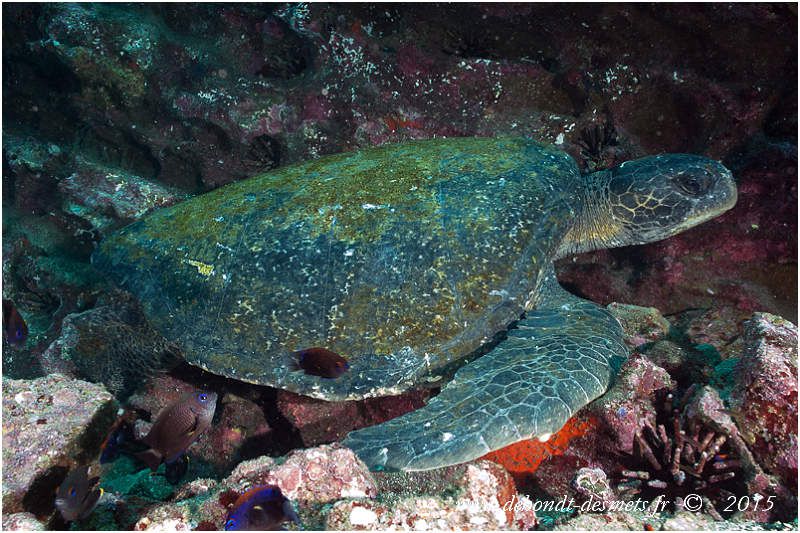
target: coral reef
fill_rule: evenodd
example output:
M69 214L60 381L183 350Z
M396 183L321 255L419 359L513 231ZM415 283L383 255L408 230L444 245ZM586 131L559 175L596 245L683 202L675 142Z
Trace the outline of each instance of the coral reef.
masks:
M281 465L274 469L263 479L247 479L253 484L278 485L286 497L294 500L324 503L344 498L363 497L375 497L377 490L369 471L350 449L324 445L319 447L292 452ZM241 481L241 465L231 474Z
M409 401L419 401L419 395L330 405L318 401L294 403L294 398L285 399L197 371L177 377L168 374L148 378L128 401L128 411L138 417L138 434L142 434L163 405L190 389L211 384L218 390L229 389L220 399L220 414L211 429L189 450L191 464L185 477L173 485L158 471L155 476L125 454L103 469L100 482L107 494L92 516L80 522L82 528L116 527L141 529L220 529L237 495L253 485L275 484L294 502L304 527L375 529L398 527L422 529L525 529L537 524L543 527L689 527L690 523L710 528L710 521L726 519L729 525L790 519L796 496L776 475L785 474L784 463L769 462L747 438L775 433L770 445L793 446L791 427L758 428L773 418L738 420L748 412L739 404L729 412L714 387L676 387L676 380L649 359L659 346L670 345L682 360L689 361L693 344L685 339L707 340L696 315L675 321L683 330L668 325L656 310L616 305L610 307L625 326L626 337L645 354L634 353L623 365L613 388L601 399L588 406L547 442L526 441L488 455L486 460L424 473L370 473L351 451L335 445L296 450L278 459L262 455L247 461L247 454L274 448L275 428L297 425L295 446L303 444L300 435L331 438L330 428L310 430L297 421L279 418L288 409L304 409L301 417L315 424L343 408L352 411L356 425L407 410ZM792 366L795 326L770 315L756 314L745 326L744 353L731 352L732 359L750 367L750 373L733 374L732 400L749 392L778 394L755 378ZM691 518L682 500L690 493L703 495L703 518ZM565 496L574 499L566 512L554 515L536 506ZM752 494L764 495L760 508L750 499L744 511L729 506ZM790 392L780 395L791 410L794 400ZM731 338L731 331L719 331L719 338ZM687 383L687 374L679 373L679 382ZM538 496L522 496L517 487Z

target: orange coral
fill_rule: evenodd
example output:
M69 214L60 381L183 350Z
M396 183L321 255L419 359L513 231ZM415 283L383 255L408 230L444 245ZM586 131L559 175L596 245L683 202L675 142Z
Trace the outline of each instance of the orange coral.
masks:
M584 435L596 427L598 420L592 416L575 416L567 421L563 428L556 433L546 442L541 442L535 438L518 442L487 454L483 458L500 464L516 479L534 473L543 461L553 456L562 455L567 449L571 440Z

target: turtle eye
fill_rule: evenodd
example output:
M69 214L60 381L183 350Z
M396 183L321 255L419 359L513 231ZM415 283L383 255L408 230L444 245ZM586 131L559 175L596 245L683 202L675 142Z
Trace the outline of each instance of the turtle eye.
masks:
M673 180L674 182L681 191L691 196L699 196L708 191L711 185L711 178L706 174L680 173L675 176Z
M198 394L198 400L203 403L204 403L208 401L208 395L205 393L202 393Z

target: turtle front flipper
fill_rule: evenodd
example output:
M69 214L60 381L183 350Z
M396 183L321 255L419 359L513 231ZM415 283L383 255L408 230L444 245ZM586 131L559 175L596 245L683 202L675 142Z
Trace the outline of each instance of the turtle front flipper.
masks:
M613 376L613 370L628 353L622 339L622 330L616 319L604 308L574 296L561 289L551 271L543 285L538 309L529 313L492 351L458 371L451 382L425 407L382 424L350 433L344 441L370 468L413 471L437 468L469 461L518 441L535 437L544 440L560 429L575 412L605 392Z

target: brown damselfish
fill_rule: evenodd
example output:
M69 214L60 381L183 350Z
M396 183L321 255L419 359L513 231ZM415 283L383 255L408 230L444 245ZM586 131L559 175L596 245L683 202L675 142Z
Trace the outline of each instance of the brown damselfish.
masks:
M74 521L88 517L94 509L103 493L103 488L95 488L100 478L96 477L89 478L89 466L79 466L69 473L57 490L55 504L65 521Z
M175 462L202 433L210 426L216 407L217 393L201 391L186 394L162 409L146 437L141 440L151 448L135 455L142 461L154 472L162 462L171 463Z
M346 372L350 368L347 360L338 354L330 350L319 347L313 347L307 349L301 350L294 353L296 360L296 366L307 374L313 375L325 378L337 378Z
M23 347L28 335L28 328L25 321L11 300L3 299L2 302L3 327L4 337L9 344L14 347Z

